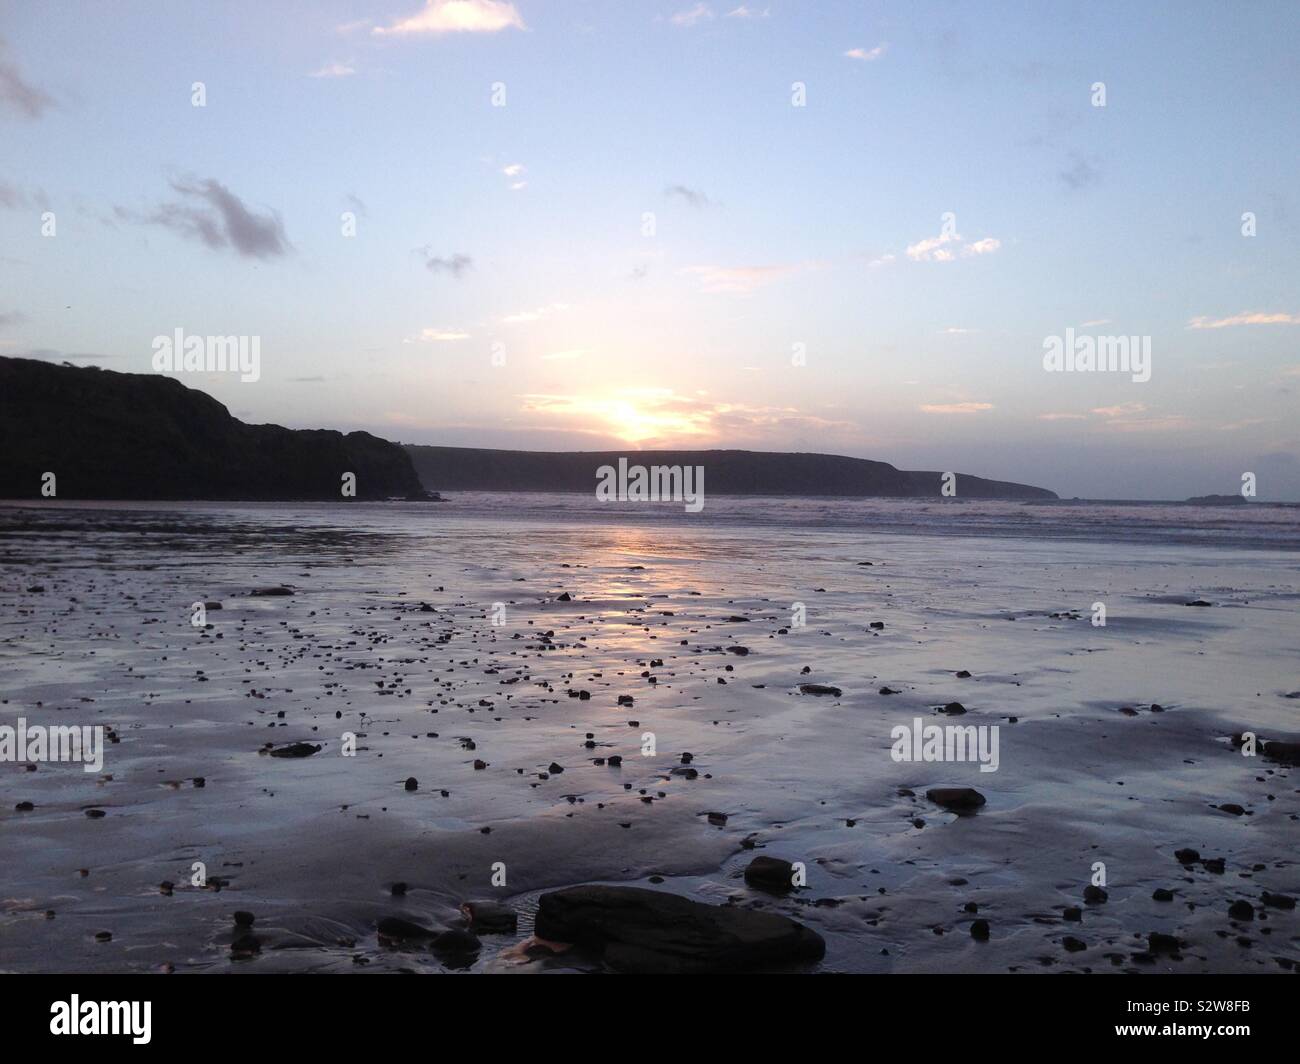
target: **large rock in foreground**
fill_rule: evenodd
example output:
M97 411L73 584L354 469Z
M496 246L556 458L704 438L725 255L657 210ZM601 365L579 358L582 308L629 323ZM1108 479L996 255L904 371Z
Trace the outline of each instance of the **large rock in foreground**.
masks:
M639 888L595 885L574 887L542 895L536 921L536 933L540 938L577 944L601 954L610 966L622 972L654 974L732 971L820 960L826 945L819 934L784 916L729 906L711 906L669 893Z

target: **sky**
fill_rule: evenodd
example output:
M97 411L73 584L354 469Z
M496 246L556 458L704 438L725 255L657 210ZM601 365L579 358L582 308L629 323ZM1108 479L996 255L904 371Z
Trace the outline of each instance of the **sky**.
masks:
M0 3L0 353L152 373L156 336L255 336L260 374L176 373L248 422L369 431L400 442L554 450L734 447L835 453L1037 484L1069 497L1168 498L1237 490L1253 472L1259 499L1300 501L1300 7L1293 3L892 3L647 0L452 0ZM1122 371L1048 371L1044 350L1066 337L1129 337L1150 348L1149 380Z

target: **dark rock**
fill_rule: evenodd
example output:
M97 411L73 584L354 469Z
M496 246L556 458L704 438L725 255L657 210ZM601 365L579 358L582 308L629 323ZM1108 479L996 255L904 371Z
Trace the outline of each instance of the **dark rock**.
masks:
M321 745L302 742L295 742L269 751L270 756L276 758L303 758L311 756L322 749Z
M728 818L727 814L719 812L706 812L706 816L709 823L716 826L724 826L727 822Z
M1229 905L1229 915L1231 919L1242 921L1253 921L1255 916L1253 906L1248 902L1243 900L1239 900Z
M805 695L827 695L837 697L841 696L842 692L840 688L832 686L812 683L799 684L800 692Z
M412 792L418 790L418 780L414 777L409 777L405 780L404 787L405 791Z
M1081 940L1072 936L1065 936L1061 943L1067 952L1077 952L1085 950L1088 946Z
M1082 909L1076 906L1072 906L1066 908L1063 912L1063 919L1070 922L1082 922Z
M238 910L233 913L234 922L237 927L244 928L252 927L255 921L255 915L251 912L242 910Z
M784 916L732 906L711 906L672 894L640 888L593 885L574 887L541 896L536 922L536 934L543 939L573 943L601 954L606 963L618 971L649 974L723 972L818 960L825 954L825 941L812 930Z
M1091 884L1084 888L1083 896L1085 903L1092 904L1098 904L1105 903L1108 899L1108 894L1104 889L1096 885Z
M472 931L479 934L503 934L514 933L517 929L517 913L509 907L493 900L464 902L460 907L461 912L469 923Z
M752 860L745 870L744 879L749 885L763 890L780 893L787 892L792 889L794 869L791 862L781 859L765 856L758 856Z
M1163 902L1169 902L1174 900L1174 896L1173 892L1165 888L1157 888L1153 893L1152 900Z
M878 692L881 695L885 695L885 696L899 693L899 691L891 688L886 685L881 687Z
M1296 898L1282 894L1265 891L1262 895L1262 901L1264 905L1271 907L1287 910L1294 910L1296 907Z
M380 919L377 926L378 934L384 938L396 941L429 939L434 936L437 932L413 923L403 918L390 916Z
M1151 954L1156 955L1177 953L1181 947L1181 943L1175 936L1157 932L1149 932L1148 937L1148 949Z
M1267 758L1293 765L1300 765L1300 742L1287 742L1274 740L1263 743L1263 753Z
M568 602L572 600L572 597L567 591L562 593L557 597L556 601Z
M971 678L971 673L966 670L960 670L955 673L956 678Z
M1182 864L1187 865L1197 863L1201 859L1198 851L1191 848L1185 848L1175 851L1174 857Z
M445 955L464 955L476 953L481 949L481 943L478 937L470 931L459 929L453 929L442 932L435 937L431 947L434 952Z
M926 791L927 799L944 808L960 814L972 813L986 803L986 798L980 792L968 787L958 787L956 788L932 788Z
M1240 816L1244 815L1246 811L1241 805L1233 803L1226 803L1218 806L1220 810L1231 814L1235 816Z
M981 918L972 922L970 929L971 937L977 941L988 941L990 934L990 929L988 920Z
M253 597L278 597L291 596L295 593L292 588L285 586L275 586L255 589L248 594Z
M959 702L951 702L942 707L942 712L949 715L962 715L967 712L966 708Z

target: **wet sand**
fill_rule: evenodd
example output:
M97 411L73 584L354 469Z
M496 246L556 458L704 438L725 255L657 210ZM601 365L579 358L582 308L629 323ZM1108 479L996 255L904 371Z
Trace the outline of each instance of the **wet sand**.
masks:
M599 968L591 957L523 950L541 892L585 882L622 883L787 914L826 937L821 971L1293 972L1300 961L1300 914L1260 898L1300 895L1298 770L1233 748L1234 732L1296 740L1299 730L1300 556L1288 551L878 534L839 529L715 527L687 521L583 525L457 517L452 509L359 507L354 516L324 509L0 510L0 724L93 724L113 729L101 774L68 764L0 765L0 968L9 971L439 970L522 971ZM479 952L459 960L380 943L375 924L392 915L432 928L458 928L461 902L496 899L520 913L517 933L484 934ZM892 760L894 725L951 722L936 706L964 705L961 725L998 725L1000 767ZM780 897L746 886L742 870L758 854L805 863L808 885ZM973 816L954 816L924 797L929 787L976 787L988 800ZM259 952L231 951L235 911L252 912ZM300 742L322 747L308 758L269 757L265 748ZM1105 900L1084 901L1096 862L1105 863ZM221 602L201 630L190 625L193 601ZM1176 936L1176 952L1148 952L1151 931ZM838 687L840 696L800 693L807 683ZM1093 602L1106 603L1107 626L1091 625ZM281 584L293 595L252 596L249 591ZM807 626L792 627L792 604L802 602ZM194 862L206 865L207 885L192 884ZM343 756L345 732L357 735L356 756ZM988 921L988 941L971 936L974 921Z

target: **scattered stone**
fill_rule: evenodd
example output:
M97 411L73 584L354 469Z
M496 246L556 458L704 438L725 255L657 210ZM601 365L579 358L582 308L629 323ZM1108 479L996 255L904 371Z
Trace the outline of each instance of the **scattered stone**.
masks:
M1229 905L1229 914L1230 918L1240 921L1253 921L1255 917L1253 906L1248 902L1243 900L1239 900Z
M840 697L842 693L841 689L834 686L811 683L799 684L799 691L805 695L827 695L835 697Z
M295 593L291 587L283 586L261 588L255 589L248 594L253 597L278 597L291 596Z
M1087 945L1081 940L1073 936L1065 936L1061 943L1067 952L1079 952L1087 949Z
M926 791L927 799L948 810L960 814L972 813L986 803L986 797L976 790L968 787L957 787L955 788L932 788Z
M1086 904L1100 904L1105 903L1108 899L1108 894L1104 889L1096 885L1090 884L1083 890L1083 897Z
M478 934L513 934L517 929L517 913L509 907L494 900L464 902L459 909L470 925L470 930Z
M395 941L416 940L432 938L437 932L413 923L403 918L390 916L380 919L376 928L381 938Z
M782 893L792 890L794 870L792 863L782 859L765 856L758 856L753 859L745 869L744 878L749 885L769 892Z
M1174 900L1174 896L1173 892L1165 888L1157 888L1153 893L1152 900L1163 902L1169 902Z
M1283 894L1266 891L1262 895L1262 901L1265 906L1287 910L1294 910L1296 907L1296 898Z
M419 786L418 781L415 777L409 777L405 780L404 789L409 792L417 791Z
M311 756L322 749L321 744L312 744L305 742L294 742L281 747L269 750L270 756L276 758L303 758Z
M972 938L977 941L988 941L990 934L990 926L986 919L980 918L972 922L970 928L970 933Z

